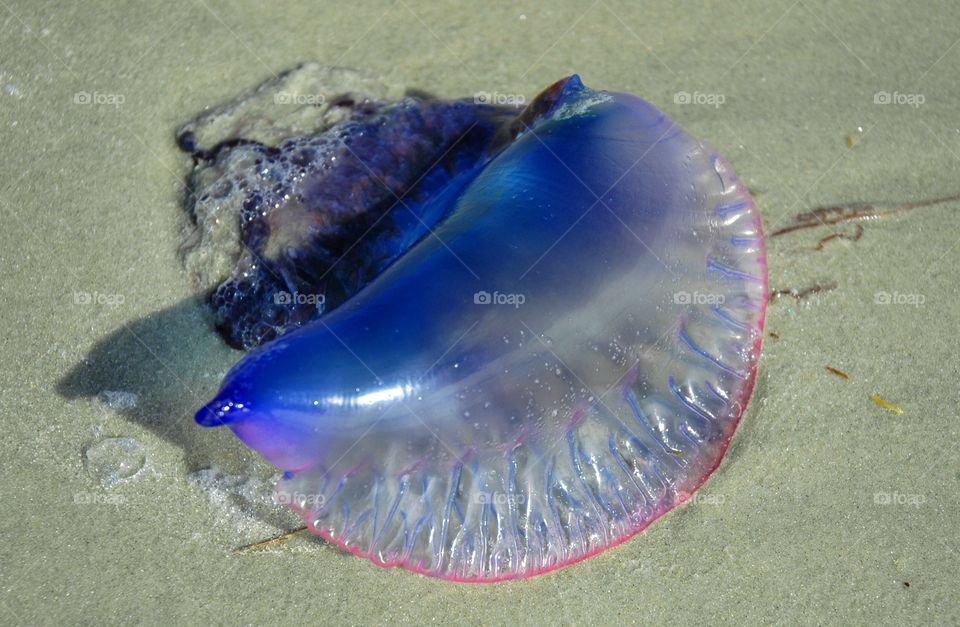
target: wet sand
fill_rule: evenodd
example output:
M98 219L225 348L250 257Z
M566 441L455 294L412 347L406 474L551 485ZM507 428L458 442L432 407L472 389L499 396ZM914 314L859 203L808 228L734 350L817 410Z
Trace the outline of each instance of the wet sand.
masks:
M0 312L4 358L0 368L0 504L0 614L4 623L188 623L582 622L945 623L958 621L958 399L958 200L922 204L959 193L960 152L957 8L955 4L774 2L633 5L609 1L460 7L450 2L287 3L271 7L201 0L120 10L112 3L13 3L0 7L0 214ZM452 98L482 92L529 97L561 76L578 71L589 86L641 94L723 153L755 194L768 235L812 219L795 216L820 207L847 207L817 214L825 223L768 237L770 287L782 294L770 304L762 362L754 397L722 465L694 499L622 545L587 561L537 578L493 585L458 585L372 565L305 535L237 556L234 549L297 528L297 518L269 504L270 468L223 430L202 430L191 418L238 356L212 330L178 253L184 226L181 200L190 162L175 146L173 130L191 116L307 59L362 69L387 82ZM106 477L101 460L127 454L133 476ZM829 223L856 202L875 219Z

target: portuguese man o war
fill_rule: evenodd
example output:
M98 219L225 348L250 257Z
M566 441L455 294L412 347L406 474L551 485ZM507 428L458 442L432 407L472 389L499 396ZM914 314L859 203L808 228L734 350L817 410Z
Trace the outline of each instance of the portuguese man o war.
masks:
M191 193L198 204L235 203L235 266L211 292L218 327L232 345L250 349L226 376L217 395L195 415L201 426L223 426L285 473L276 487L279 499L301 514L311 532L371 562L450 580L488 582L536 575L589 557L629 538L691 496L718 466L750 397L756 375L767 297L766 259L758 209L725 160L649 103L633 95L591 90L574 75L556 82L522 109L414 96L391 100L348 97L338 120L320 125L291 124L284 136L234 139L211 146L193 130L181 129L180 144L198 163Z

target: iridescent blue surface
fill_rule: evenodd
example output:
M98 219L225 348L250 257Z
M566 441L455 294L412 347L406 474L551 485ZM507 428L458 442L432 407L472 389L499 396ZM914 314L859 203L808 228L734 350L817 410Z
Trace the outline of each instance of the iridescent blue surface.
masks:
M689 496L719 463L752 390L766 301L766 268L758 216L752 201L724 161L647 102L631 95L592 91L573 76L552 86L507 128L505 139L441 197L451 205L438 224L363 288L331 312L250 352L229 372L218 395L196 415L203 426L223 425L289 475L278 487L280 495L303 515L311 530L372 561L451 579L486 581L531 575L587 557L632 535Z

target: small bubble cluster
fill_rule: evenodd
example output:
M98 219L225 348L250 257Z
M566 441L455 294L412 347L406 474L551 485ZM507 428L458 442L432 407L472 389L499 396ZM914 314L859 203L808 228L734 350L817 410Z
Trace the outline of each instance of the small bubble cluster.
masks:
M106 438L95 443L84 451L84 465L89 475L99 483L104 489L111 489L123 483L131 481L140 474L147 462L146 451L140 442L133 438Z

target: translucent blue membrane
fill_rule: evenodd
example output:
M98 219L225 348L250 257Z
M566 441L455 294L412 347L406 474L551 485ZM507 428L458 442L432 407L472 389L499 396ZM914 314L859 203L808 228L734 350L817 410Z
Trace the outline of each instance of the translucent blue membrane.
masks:
M196 415L203 426L224 425L287 474L276 489L300 513L313 532L366 559L452 580L490 581L535 575L582 559L624 541L690 496L718 465L752 392L767 297L766 264L759 217L751 198L722 158L640 97L589 90L574 76L555 85L518 117L509 140L470 166L480 168L443 199L450 209L378 275L334 310L249 352L228 374L218 395Z

